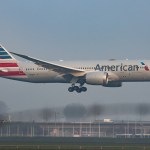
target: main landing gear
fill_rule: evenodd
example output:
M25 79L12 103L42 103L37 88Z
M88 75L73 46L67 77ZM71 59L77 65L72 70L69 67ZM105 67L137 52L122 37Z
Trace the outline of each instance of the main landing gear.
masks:
M87 88L82 86L75 86L73 83L72 87L69 87L68 90L69 92L73 92L76 91L77 93L86 92L87 90Z

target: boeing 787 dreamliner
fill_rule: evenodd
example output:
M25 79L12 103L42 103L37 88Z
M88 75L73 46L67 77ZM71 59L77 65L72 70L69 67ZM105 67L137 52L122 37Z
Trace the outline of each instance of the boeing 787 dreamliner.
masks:
M27 82L38 83L68 83L72 85L68 89L69 93L75 91L79 93L88 91L84 84L95 85L100 85L106 87L121 87L123 82L141 82L150 81L150 60L113 60L115 59L110 60L78 61L57 61L53 62L45 61L38 59L25 55L7 51L4 47L0 45L0 77L21 81ZM16 55L25 59L30 61L28 62L24 62L16 60L12 55L12 54Z

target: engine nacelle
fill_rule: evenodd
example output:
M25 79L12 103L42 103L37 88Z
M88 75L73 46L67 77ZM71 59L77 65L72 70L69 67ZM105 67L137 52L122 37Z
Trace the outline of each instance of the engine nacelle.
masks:
M122 82L108 82L108 84L102 86L107 87L121 87L122 86Z
M108 73L100 72L90 72L86 74L86 83L92 85L103 85L104 86L108 84Z

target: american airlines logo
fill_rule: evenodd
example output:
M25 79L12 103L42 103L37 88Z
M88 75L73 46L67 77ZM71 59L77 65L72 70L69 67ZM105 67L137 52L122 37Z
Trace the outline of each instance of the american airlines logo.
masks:
M95 68L95 70L102 71L138 71L140 67L137 65L125 65L122 63L119 65L103 65L97 64Z
M142 62L141 63L144 67L145 71L149 71L150 70L148 66L144 64L146 63Z

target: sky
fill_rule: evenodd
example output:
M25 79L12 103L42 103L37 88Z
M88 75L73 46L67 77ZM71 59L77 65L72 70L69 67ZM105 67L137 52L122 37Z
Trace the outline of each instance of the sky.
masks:
M87 60L120 59L150 59L150 8L149 10L150 0L12 0L0 0L1 7L0 12L0 43L8 50L28 55L45 60L51 61L56 60ZM8 106L10 111L14 111L39 108L48 106L52 107L63 106L72 103L90 104L97 103L115 104L116 103L150 103L149 92L150 83L124 83L122 88L106 88L99 86L88 86L88 92L80 94L74 93L69 93L67 90L70 85L68 84L33 84L14 81L0 78L1 92L0 101L4 101Z

